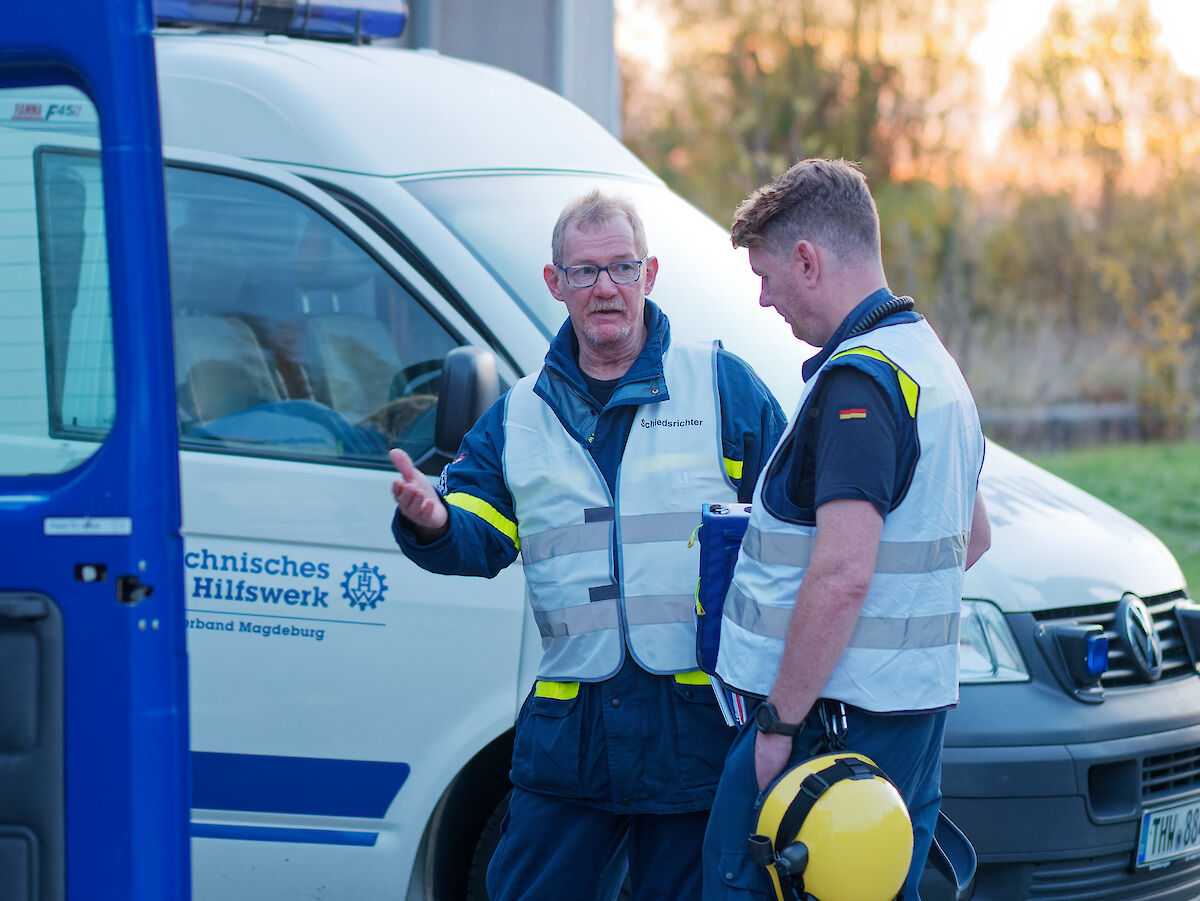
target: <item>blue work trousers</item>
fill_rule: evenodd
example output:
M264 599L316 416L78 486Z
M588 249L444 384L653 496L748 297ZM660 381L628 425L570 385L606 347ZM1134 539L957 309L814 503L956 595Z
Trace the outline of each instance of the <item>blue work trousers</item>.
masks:
M500 839L487 871L486 884L490 901L612 901L621 886L626 856L633 901L696 901L701 891L700 852L708 815L707 811L673 814L617 814L518 788L514 788Z
M946 711L910 714L874 714L847 706L846 750L857 752L873 760L895 784L907 806L914 829L914 848L911 866L899 898L903 901L919 901L918 886L929 852L940 806L941 753L945 726ZM703 848L703 901L746 901L776 898L766 870L748 857L747 836L754 832L763 795L758 791L754 760L754 745L757 729L752 719L742 728L728 754L710 817ZM808 716L794 741L788 768L826 751L822 743L826 734L816 711Z

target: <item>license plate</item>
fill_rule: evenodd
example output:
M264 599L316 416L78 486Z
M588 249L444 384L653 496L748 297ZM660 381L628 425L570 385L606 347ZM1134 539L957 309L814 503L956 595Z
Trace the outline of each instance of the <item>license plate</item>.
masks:
M1200 851L1200 799L1186 803L1145 812L1142 819L1136 862L1137 867L1148 867Z

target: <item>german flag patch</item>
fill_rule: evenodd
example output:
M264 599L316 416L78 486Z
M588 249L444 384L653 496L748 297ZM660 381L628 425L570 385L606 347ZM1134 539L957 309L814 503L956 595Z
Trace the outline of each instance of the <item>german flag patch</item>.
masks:
M864 408L848 408L839 410L839 420L864 419L867 417L867 410Z

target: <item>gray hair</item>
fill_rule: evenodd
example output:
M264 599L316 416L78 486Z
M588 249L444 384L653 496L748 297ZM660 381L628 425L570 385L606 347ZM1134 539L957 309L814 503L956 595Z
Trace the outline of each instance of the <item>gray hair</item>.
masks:
M809 240L831 250L838 258L879 257L881 244L878 212L863 173L857 165L846 160L808 159L797 163L773 181L753 192L736 209L731 230L733 246L740 247L761 241L774 253L784 253L801 240Z
M645 258L648 254L647 242L643 223L632 202L623 197L607 195L597 188L569 203L559 215L552 234L552 262L560 267L563 263L563 248L564 236L569 226L588 227L600 226L623 217L627 220L632 228L635 250L639 258Z

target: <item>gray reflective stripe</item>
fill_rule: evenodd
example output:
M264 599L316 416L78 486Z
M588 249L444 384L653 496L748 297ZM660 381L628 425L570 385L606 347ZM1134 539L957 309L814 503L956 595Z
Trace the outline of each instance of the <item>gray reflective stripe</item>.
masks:
M592 508L585 511L586 523L563 526L521 537L521 551L523 564L528 565L553 557L608 548L611 531L612 508ZM700 520L697 513L661 513L621 517L622 543L640 543L687 540Z
M849 647L898 650L944 646L957 643L959 614L949 613L918 617L860 617L849 641ZM733 585L723 607L723 615L737 625L760 636L780 640L785 640L793 608L768 607L758 604Z
M785 639L792 612L792 607L783 608L760 606L736 586L731 586L722 609L722 616L746 630L765 637L781 640Z
M886 573L912 573L931 572L964 566L969 535L965 533L925 542L881 542L877 555L875 571Z
M809 534L765 532L751 524L747 528L742 540L741 551L752 560L771 565L807 566L814 542L814 536Z
M626 620L631 625L642 625L672 623L685 623L692 625L695 608L694 596L689 595L645 595L626 598Z
M644 514L621 517L621 540L623 544L686 540L699 523L699 512L680 512L678 513L664 513Z
M601 600L587 604L547 611L534 611L534 618L542 637L555 638L618 628L617 606L613 600ZM627 599L626 617L630 625L646 625L670 623L692 623L694 600L690 595L647 595Z
M609 600L546 611L534 611L534 618L542 638L556 638L592 632L618 629L619 623L616 602Z
M882 573L909 573L932 572L959 566L964 563L969 535L963 534L922 542L904 542L882 541L878 547L874 572ZM752 559L765 564L805 567L809 563L816 536L809 534L764 532L754 526L749 526L743 539L742 552Z
M860 648L897 650L938 647L957 643L959 614L955 613L903 618L862 617L858 620L849 643L850 647Z
M610 521L597 520L592 522L574 524L545 530L534 534L521 536L521 550L523 563L528 566L554 556L607 549L610 545L611 528Z

